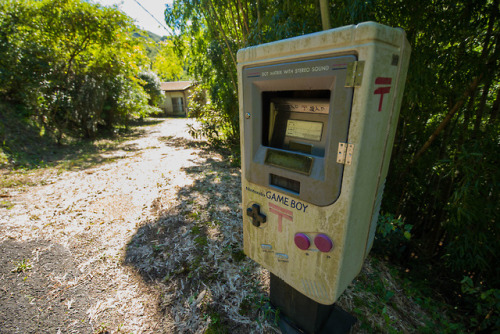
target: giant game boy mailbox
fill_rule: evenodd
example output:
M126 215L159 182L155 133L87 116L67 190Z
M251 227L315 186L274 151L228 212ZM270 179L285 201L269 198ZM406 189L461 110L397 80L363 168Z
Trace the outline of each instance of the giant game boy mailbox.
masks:
M370 250L397 123L409 58L410 49L403 30L368 22L239 50L238 56L239 94L242 155L242 186L244 245L245 253L295 289L320 304L331 305L359 272L366 256Z

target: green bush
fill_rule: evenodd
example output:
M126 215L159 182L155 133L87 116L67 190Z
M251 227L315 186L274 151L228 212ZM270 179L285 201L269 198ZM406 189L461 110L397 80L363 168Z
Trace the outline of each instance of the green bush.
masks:
M205 138L212 144L216 145L231 146L235 145L234 127L227 120L227 115L223 113L218 112L219 109L216 104L207 101L206 92L206 86L198 85L193 92L190 99L189 116L198 118L199 122L196 126L189 126L189 133L195 138Z
M101 127L112 128L115 124L126 123L129 118L144 112L140 110L147 105L147 97L136 78L142 67L148 63L144 51L132 37L133 25L130 19L115 8L104 7L81 0L55 0L29 1L13 0L0 2L0 76L0 97L5 101L12 104L21 105L29 112L26 117L33 119L43 131L53 134L59 143L65 135L93 138Z
M475 285L470 277L465 276L461 282L461 289L469 312L467 316L471 326L477 330L475 331L493 332L500 329L500 289L489 288L479 285Z
M393 261L404 261L407 255L411 238L412 225L403 223L405 222L400 218L395 218L394 214L389 214L380 214L378 218L374 244L373 246L374 252L387 256Z
M154 72L150 71L145 71L140 73L139 73L138 77L141 81L141 85L144 89L147 94L149 95L148 102L150 106L157 106L161 103L162 93L160 89L160 81L158 77Z

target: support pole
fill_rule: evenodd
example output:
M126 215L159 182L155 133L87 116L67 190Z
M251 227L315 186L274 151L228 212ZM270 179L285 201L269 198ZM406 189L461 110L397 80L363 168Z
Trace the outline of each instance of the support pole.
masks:
M270 301L272 306L280 310L279 315L279 325L283 334L301 334L305 333L312 334L343 334L348 333L352 326L356 323L357 319L335 304L331 305L326 305L320 304L302 294L287 284L278 277L271 273L270 278Z
M330 17L328 0L320 0L320 8L321 14L322 26L323 30L327 30L331 29Z

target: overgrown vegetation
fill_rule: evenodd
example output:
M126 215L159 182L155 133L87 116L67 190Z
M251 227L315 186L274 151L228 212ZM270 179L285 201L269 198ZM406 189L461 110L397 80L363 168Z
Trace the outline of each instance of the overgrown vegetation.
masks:
M0 147L0 169L4 170L0 177L0 196L10 188L22 188L45 184L44 178L39 176L49 171L59 174L65 171L86 169L101 164L113 162L124 157L123 153L137 150L134 146L122 144L127 140L135 138L143 133L146 126L158 124L162 120L154 119L136 120L129 122L129 127L117 126L112 133L105 133L93 139L80 139L66 138L64 145L57 144L49 137L40 135L39 130L33 123L28 120L21 118L6 106L0 103ZM0 207L9 207L8 201L0 201Z
M497 265L500 252L499 197L500 79L500 19L499 0L476 1L472 0L405 2L391 0L384 2L360 1L330 1L330 19L334 27L371 20L404 29L413 48L401 114L374 252L408 271L407 278L417 285L422 282L441 292L467 330L489 330L500 327L500 269ZM162 39L160 49L134 37L132 21L117 10L78 0L7 0L0 3L0 166L9 164L24 168L51 165L47 158L59 150L51 142L68 143L74 138L95 138L104 131L112 132L125 126L131 118L145 116L156 102L153 96L157 82L153 75L139 79L139 74L152 68L162 81L184 78L183 68L203 83L195 98L192 112L200 116L202 125L200 130L192 129L193 135L203 135L215 144L237 147L239 140L236 64L236 53L240 48L315 32L321 30L319 2L262 0L256 1L177 1L165 11L166 21L179 35L171 39ZM91 152L78 147L79 161L68 160L67 168L93 163ZM20 173L17 179L8 178L8 182L31 184L29 178ZM148 95L144 88L148 81L154 84ZM197 243L203 248L206 240L198 235ZM0 206L8 208L13 204L3 199ZM46 151L33 154L32 149L37 146ZM237 151L233 150L232 161L237 164ZM91 145L94 151L104 149L98 145ZM178 52L175 60L172 52L174 45ZM203 88L208 93L208 100L202 95Z
M184 70L186 59L177 56L174 51L174 46L172 40L166 39L156 44L157 52L155 56L152 64L152 68L158 76L162 81L170 81L187 80L188 78Z
M100 130L112 130L115 125L126 124L130 118L148 114L148 97L136 75L149 63L143 47L132 35L134 28L131 19L116 9L105 7L79 0L58 0L28 1L10 0L0 2L0 98L11 106L10 110L39 130L42 135L53 137L60 143L66 137L94 138Z
M149 97L148 102L150 106L157 106L161 102L162 98L162 94L160 88L160 80L155 72L149 71L144 71L138 74L139 80L142 80L141 84Z
M498 0L478 2L473 0L453 1L447 0L416 2L329 1L329 12L332 26L336 27L371 20L391 26L403 28L413 49L397 135L382 210L381 229L389 228L379 235L375 249L397 264L402 264L413 273L425 273L425 277L433 277L432 285L443 293L447 301L465 315L462 319L470 330L486 330L498 327L500 302L498 295L500 280L499 256L500 252L499 195L498 187L500 176L499 146L500 126L498 119L500 104L500 17ZM202 1L177 1L165 11L166 21L174 31L180 32L176 42L179 51L191 56L190 72L206 85L211 103L211 107L201 110L203 127L198 131L219 143L222 138L228 144L238 142L238 121L236 63L236 51L244 47L314 32L321 30L319 3L294 1Z

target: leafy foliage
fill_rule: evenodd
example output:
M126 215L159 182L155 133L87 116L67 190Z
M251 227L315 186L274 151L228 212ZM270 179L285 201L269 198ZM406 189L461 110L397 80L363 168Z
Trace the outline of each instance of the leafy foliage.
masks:
M182 59L175 54L173 45L172 41L168 40L163 40L158 45L158 52L154 58L152 65L152 68L158 76L162 81L175 81L179 80L184 77L184 71L183 66Z
M374 244L374 251L382 255L390 256L392 261L395 262L401 261L406 263L411 237L411 231L413 226L406 224L401 218L395 218L393 214L382 214L384 215L379 215L377 224L376 237L376 241Z
M200 1L190 1L174 2L173 6L167 7L165 14L167 23L175 32L179 30L180 34L174 42L179 52L184 53L189 62L189 72L199 80L206 84L213 110L217 113L216 117L210 113L204 113L202 131L210 131L216 127L221 127L220 121L225 122L224 131L219 134L233 144L238 144L239 124L237 90L236 55L238 49L249 46L316 31L321 27L320 23L317 19L319 12L319 7L316 3L306 4L296 1L258 1L254 3L239 1L217 1L204 0Z
M395 246L392 254L401 259L425 264L443 284L441 288L452 297L459 288L464 274L471 278L475 286L481 282L487 291L500 285L499 256L500 252L499 195L499 151L500 125L498 121L500 106L500 13L498 0L478 1L473 0L406 2L395 0L382 2L337 0L329 2L331 24L336 27L372 20L391 26L403 28L412 47L412 55L391 166L382 207L383 213L378 238L381 243L404 244L407 250L400 254ZM176 2L166 10L166 20L173 30L182 33L176 42L179 50L190 55L190 72L208 86L212 112L204 114L204 126L201 131L211 131L223 121L228 125L225 136L237 142L238 134L237 113L236 52L240 48L313 32L320 30L320 11L316 2L283 1L221 1L201 0ZM404 235L411 227L410 240Z
M197 138L202 137L207 139L212 144L216 146L219 145L223 145L227 140L224 134L228 133L228 125L212 103L208 102L206 98L206 87L199 84L193 91L190 98L190 117L197 117L200 121L201 127L197 126L189 125L189 132L192 137Z
M145 71L138 74L139 79L143 81L141 84L146 92L149 96L148 103L152 106L156 106L160 103L162 95L160 88L160 81L158 77L154 72L150 71Z
M493 328L500 329L500 289L485 289L481 284L475 285L470 277L465 276L461 283L461 290L467 302L467 305L470 309L467 314L472 317L470 319L472 325L479 331L486 331Z
M499 211L498 182L499 178L498 157L500 127L497 120L499 104L500 84L499 76L500 54L499 36L500 32L498 1L480 3L473 1L463 1L458 4L444 2L438 3L431 2L406 4L390 3L386 6L376 7L376 14L373 18L383 23L402 27L406 30L413 49L399 129L394 150L392 171L383 207L385 211L401 214L405 222L414 226L412 234L420 246L415 248L427 260L442 261L459 278L464 271L473 273L477 280L488 278L489 284L495 285L500 283L500 274L493 264L498 262L500 228L498 223Z
M112 128L114 124L124 122L133 115L143 113L147 98L136 76L147 59L142 48L131 37L133 26L129 18L114 8L108 8L78 0L59 0L27 1L12 0L0 2L0 96L10 103L23 106L28 113L27 117L33 117L44 131L53 134L60 143L64 135L81 136L89 138L94 137L99 127Z

